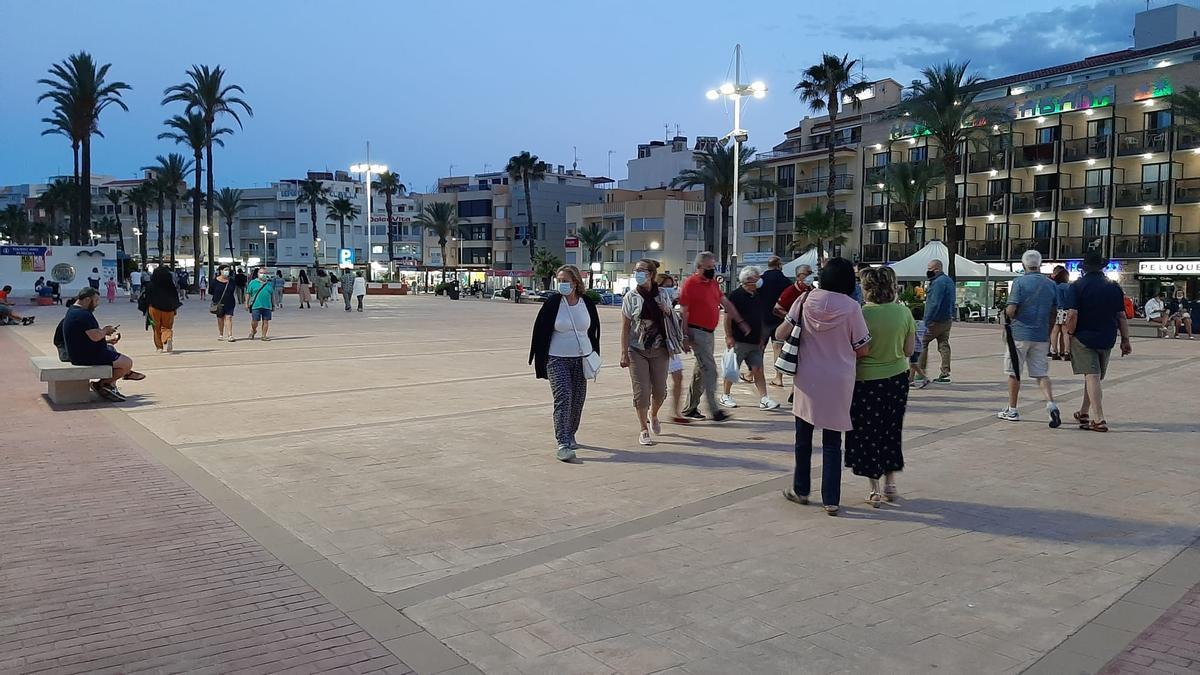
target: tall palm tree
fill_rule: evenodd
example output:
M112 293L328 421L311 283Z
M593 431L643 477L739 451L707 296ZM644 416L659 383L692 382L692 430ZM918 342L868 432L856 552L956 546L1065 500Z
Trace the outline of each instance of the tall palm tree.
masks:
M165 249L165 231L164 210L167 187L156 177L148 178L143 183L146 187L156 208L157 229L156 238L159 264L163 264Z
M327 210L327 217L339 221L340 248L345 250L345 224L347 220L353 222L362 211L347 198L343 197L339 197L330 201Z
M524 241L530 247L531 253L536 244L531 203L530 182L544 179L546 173L549 169L549 165L539 160L538 156L534 155L527 151L521 151L519 155L512 156L507 163L505 170L511 181L521 183L523 188L527 223Z
M580 243L588 253L587 263L594 262L599 251L609 243L616 240L616 234L598 223L590 223L580 228L577 234ZM589 288L593 288L595 274L589 272Z
M408 189L400 180L399 175L390 170L379 175L374 185L378 191L385 196L385 208L387 216L387 235L388 257L389 265L394 257L394 237L392 221L393 205L392 197L397 194L402 194Z
M4 236L16 243L29 243L32 239L33 228L29 222L27 212L18 205L8 205L0 214L0 225L3 225Z
M827 202L826 208L831 214L834 210L835 180L835 133L840 103L843 97L849 98L854 109L862 109L858 97L869 85L864 82L855 82L852 72L858 61L845 55L841 57L823 52L820 63L811 66L804 71L800 82L795 85L794 92L798 93L801 101L808 104L814 112L826 111L829 123L829 133L827 138L829 179L826 190Z
M926 201L926 195L936 186L944 182L943 168L934 164L902 162L889 165L883 170L882 181L886 193L893 207L900 209L907 231L909 243L914 241L916 225L922 204Z
M722 227L719 239L722 264L728 263L729 239L731 230L730 209L733 203L734 181L734 154L732 148L723 142L696 154L697 168L684 170L672 181L671 186L684 188L703 187L707 193L718 198L721 207ZM756 177L766 165L762 162L749 160L757 151L752 147L743 147L740 152L739 192L745 199L750 191L771 195L776 191L777 185L773 181ZM712 250L716 242L706 235L706 249Z
M123 239L123 228L120 211L120 203L124 195L123 191L114 188L106 191L105 197L113 205L115 233L117 240L118 258L124 257L125 251Z
M70 122L73 134L79 138L81 160L78 183L84 188L79 192L77 208L72 221L72 242L79 243L86 225L90 222L91 204L91 136L98 131L98 121L101 114L107 107L115 104L127 112L128 108L121 98L121 92L132 89L126 82L106 82L111 63L98 66L89 53L81 51L48 69L51 77L37 81L50 89L38 97L38 102L50 99Z
M237 94L244 94L244 90L238 85L225 85L223 80L226 73L219 65L215 67L193 65L187 72L189 81L166 88L164 92L163 105L173 102L185 103L187 113L198 113L204 122L205 130L205 152L207 176L206 205L206 223L208 227L208 250L213 251L212 237L214 232L213 215L215 194L213 164L213 145L224 145L216 139L222 133L233 133L231 129L215 129L216 118L224 113L231 116L242 129L242 123L237 109L252 117L252 108ZM194 221L194 241L198 241L200 232L197 217ZM212 275L213 262L210 255L208 276ZM199 162L197 158L197 189L199 189ZM197 267L196 276L198 282L199 272ZM232 236L229 244L232 252Z
M794 241L793 248L796 252L803 252L816 247L818 254L818 266L823 266L825 257L825 242L831 247L845 244L847 240L846 234L850 229L850 220L848 215L840 211L829 212L818 206L814 206L795 219Z
M84 122L72 118L72 113L77 117L82 117L73 111L67 109L60 105L56 105L50 116L41 120L49 126L40 135L61 135L69 139L72 148L73 158L73 175L75 183L80 184L80 150L83 135L82 128ZM97 129L93 128L94 135L104 136ZM75 212L72 217L77 218L79 212Z
M226 222L228 248L231 258L235 257L233 246L233 223L236 216L250 205L242 202L242 190L225 187L215 196L215 205L217 210ZM266 260L266 254L264 250L262 260Z
M164 195L170 204L170 261L173 266L175 262L177 212L177 207L180 196L180 188L184 185L194 166L192 161L177 153L170 153L166 156L160 155L156 157L157 164L141 168L155 172L160 193ZM199 235L195 230L197 221L194 220L194 235ZM194 252L198 254L193 260L199 260L198 251ZM193 244L199 237L193 236Z
M140 260L138 265L144 265L147 260L148 236L147 213L149 205L154 197L147 184L143 183L128 190L126 196L129 202L134 206L135 214L135 227L139 229L141 234L138 238Z
M320 266L320 247L318 241L320 237L317 222L317 206L329 204L329 197L330 191L319 179L304 179L297 183L299 201L308 205L310 214L311 222L314 257L315 266Z
M185 115L176 115L164 121L169 130L158 135L158 139L169 139L191 149L193 156L194 180L194 188L191 192L193 204L193 252L195 261L200 259L201 219L201 204L204 194L201 188L203 156L206 148L216 145L224 146L220 136L233 133L231 129L225 128L209 129L200 113L189 112ZM215 231L210 225L207 239L208 277L212 277L214 257L213 235ZM194 270L195 282L199 285L200 273L198 264Z
M984 79L977 75L966 75L969 62L958 63L948 62L921 70L925 81L915 81L895 112L927 131L930 138L936 142L941 152L941 163L946 182L944 193L946 220L944 242L950 253L946 272L953 278L956 272L955 257L960 239L955 208L957 189L953 179L960 165L960 148L981 142L990 132L988 126L1008 121L1009 114L999 108L978 106L974 103L981 90L977 85Z
M442 281L446 280L446 244L456 231L458 218L455 204L444 202L433 202L423 206L422 210L415 220L420 227L438 238L438 245L441 249L442 271Z

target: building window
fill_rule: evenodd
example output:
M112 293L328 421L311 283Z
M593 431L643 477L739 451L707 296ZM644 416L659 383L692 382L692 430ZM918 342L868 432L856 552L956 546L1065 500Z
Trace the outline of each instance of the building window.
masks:
M293 248L292 246L286 246L285 249L285 255L289 257L293 256L294 255Z
M283 234L284 238L296 238L296 223L285 223L283 227Z
M795 165L791 164L778 166L776 170L776 181L778 186L783 187L792 187L794 184L794 177Z
M326 234L337 234L338 230L338 226L335 224L326 224Z
M758 239L757 244L757 252L762 253L773 252L772 245L772 237L763 237Z
M1146 235L1160 235L1164 234L1168 231L1169 217L1165 214L1159 214L1155 215L1144 215L1140 217L1141 234Z
M488 217L492 212L492 200L466 200L458 202L457 209L457 215L460 217Z
M794 219L794 201L791 199L785 199L776 202L776 222L788 224Z
M918 162L925 161L928 157L928 146L913 147L909 151L909 162Z
M664 218L633 218L630 222L630 231L660 231L664 230Z
M497 206L494 211L495 215L493 216L497 219L502 219L507 218L507 213L508 207L504 206Z
M613 258L614 262L624 262L625 258L625 251L620 249L613 251Z
M873 167L882 167L887 166L890 162L890 152L881 152L873 154Z
M1059 126L1051 126L1037 129L1035 133L1035 144L1047 144L1052 143L1058 139L1059 131Z
M1033 238L1038 239L1047 239L1051 237L1053 222L1052 220L1038 220L1033 222Z
M568 251L565 255L565 264L576 265L578 257L578 253L574 251Z
M625 223L623 218L619 218L611 221L610 230L614 232L623 232Z
M1087 237L1091 237L1107 235L1109 231L1109 218L1083 218L1083 236Z

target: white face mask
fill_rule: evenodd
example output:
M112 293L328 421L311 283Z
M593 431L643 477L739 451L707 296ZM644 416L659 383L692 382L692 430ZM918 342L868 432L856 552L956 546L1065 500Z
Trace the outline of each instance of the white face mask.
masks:
M648 279L648 273L644 271L639 270L634 272L634 277L636 284L641 285L645 283Z
M574 288L574 284L571 282L557 282L557 290L560 294L565 296L570 294Z
M763 281L761 277L760 278L756 280L755 285L756 288L761 288L763 285Z

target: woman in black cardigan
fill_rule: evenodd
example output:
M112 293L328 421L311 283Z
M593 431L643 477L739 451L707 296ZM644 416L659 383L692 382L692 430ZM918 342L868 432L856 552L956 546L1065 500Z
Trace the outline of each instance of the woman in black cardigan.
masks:
M557 446L557 458L562 461L573 461L578 447L575 436L579 426L586 397L587 383L583 368L583 357L590 352L599 353L600 323L594 302L585 295L585 290L579 270L572 265L565 265L556 272L556 294L544 302L534 322L529 362L534 364L537 378L549 380L554 400L554 423Z

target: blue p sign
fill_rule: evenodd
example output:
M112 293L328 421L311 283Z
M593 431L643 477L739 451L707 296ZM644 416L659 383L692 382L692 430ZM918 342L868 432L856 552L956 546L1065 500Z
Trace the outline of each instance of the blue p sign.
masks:
M344 267L353 267L355 260L354 249L343 248L339 250L339 266Z

